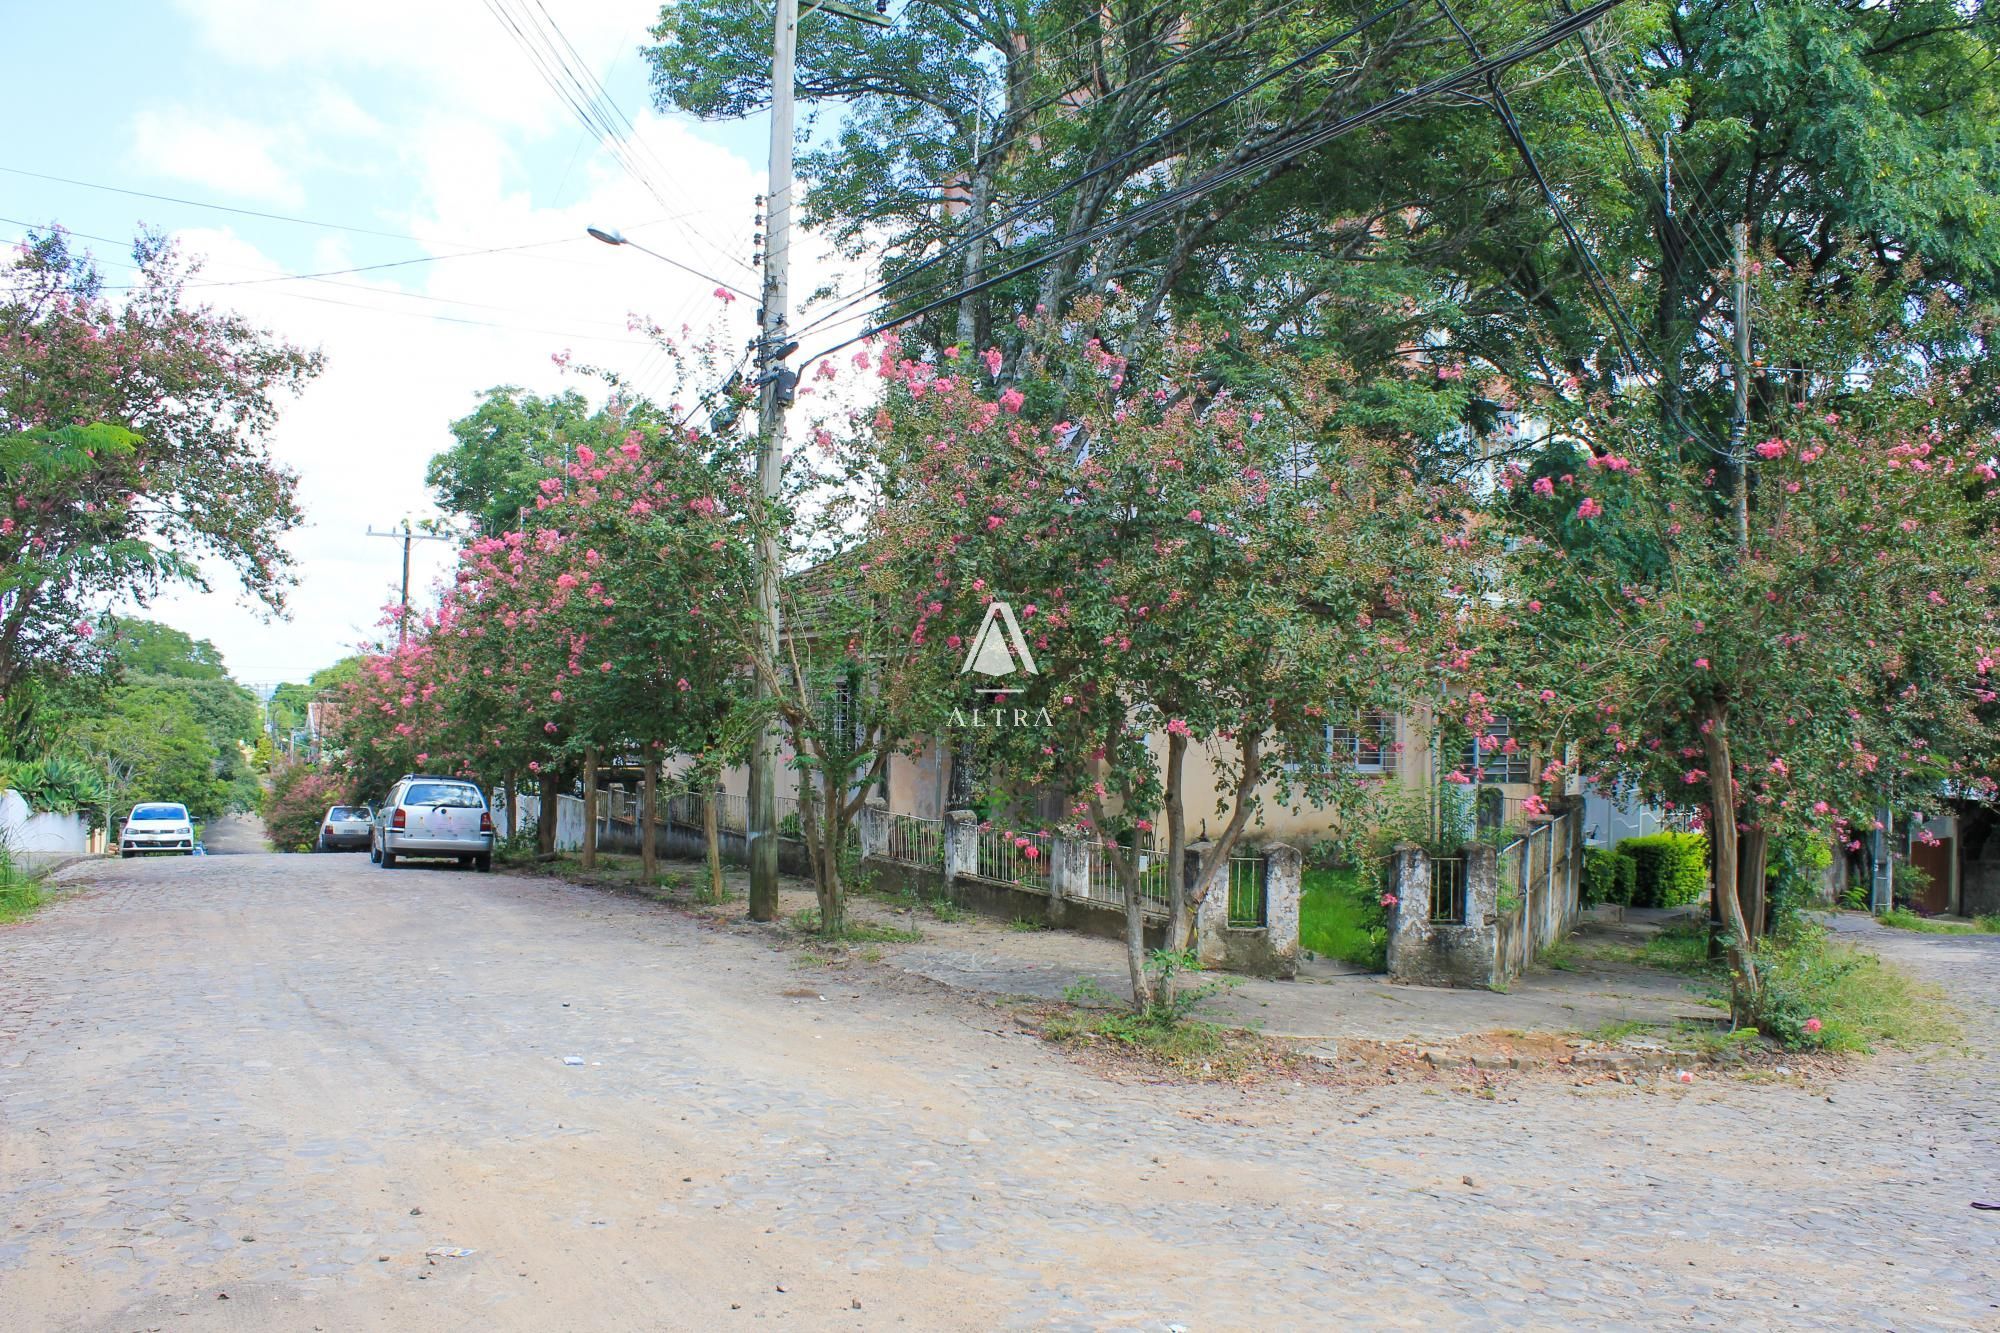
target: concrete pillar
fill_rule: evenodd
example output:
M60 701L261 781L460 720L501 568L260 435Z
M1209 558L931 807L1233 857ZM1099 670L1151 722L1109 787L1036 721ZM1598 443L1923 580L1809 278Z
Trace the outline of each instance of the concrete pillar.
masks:
M1265 850L1266 935L1270 954L1276 965L1277 975L1287 978L1296 976L1299 950L1300 902L1302 890L1303 857L1300 850L1285 844L1269 844Z
M1059 927L1064 924L1069 902L1087 900L1089 889L1089 845L1084 839L1066 837L1058 831L1052 835L1050 842L1051 861L1049 882L1050 896L1048 921L1051 926Z
M1219 869L1214 886L1197 908L1195 914L1195 952L1203 967L1222 967L1228 960L1227 933L1228 899L1228 869L1226 865ZM1190 887L1201 856L1212 844L1204 842L1188 848Z
M947 810L944 822L944 875L947 886L959 878L976 876L978 865L977 855L978 817L974 812L967 810Z
M1392 852L1388 892L1397 900L1388 908L1389 926L1387 955L1389 975L1398 979L1415 980L1420 978L1429 949L1430 865L1428 854L1416 844L1405 842L1397 845Z
M888 850L890 822L886 801L878 796L870 796L856 821L861 853L864 858L885 856Z

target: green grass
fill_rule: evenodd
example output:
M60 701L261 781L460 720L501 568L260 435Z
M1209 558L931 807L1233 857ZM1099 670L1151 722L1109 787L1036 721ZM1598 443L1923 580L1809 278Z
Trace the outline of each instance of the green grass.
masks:
M47 901L48 895L42 890L40 877L29 873L16 866L4 846L0 846L0 924L23 919L33 914Z
M47 901L47 896L36 881L10 873L5 879L0 879L0 924L23 919L31 915Z
M835 937L838 941L853 943L911 943L920 941L923 937L919 930L905 929L858 920L851 917L845 922L844 929ZM816 908L807 908L790 917L790 926L796 931L812 935L823 941L829 938L821 933L819 912Z
M1008 928L1013 931L1023 933L1045 931L1050 928L1047 922L1027 917L1017 917L1010 922Z
M1634 961L1647 966L1693 975L1714 973L1722 967L1720 960L1711 961L1709 954L1708 932L1705 924L1690 923L1666 927L1645 939L1637 949Z
M951 923L961 921L968 915L967 911L946 897L938 896L926 900L924 906L934 918L942 922Z
M1625 1038L1652 1030L1655 1025L1645 1021L1628 1019L1608 1022L1585 1035L1592 1040L1608 1044L1623 1041Z
M1348 867L1337 869L1314 868L1304 871L1300 902L1300 947L1322 956L1375 970L1386 968L1387 934L1382 910L1374 900L1373 886L1364 884L1359 869Z
M1233 1054L1225 1031L1217 1025L1196 1019L1164 1022L1126 1010L1111 1013L1071 1012L1050 1019L1043 1030L1048 1040L1077 1045L1106 1042L1189 1076L1204 1077L1226 1076L1235 1072L1241 1060Z
M1963 1036L1954 1012L1941 989L1919 981L1863 949L1834 940L1822 926L1802 925L1779 939L1767 941L1758 951L1764 990L1760 1026L1769 1035L1789 1046L1841 1051L1869 1051L1880 1045L1919 1046L1955 1042Z
M1898 907L1880 914L1875 918L1879 923L1887 927L1924 933L1958 935L1977 934L2000 934L2000 914L1990 914L1967 920L1949 920L1921 916L1905 908Z

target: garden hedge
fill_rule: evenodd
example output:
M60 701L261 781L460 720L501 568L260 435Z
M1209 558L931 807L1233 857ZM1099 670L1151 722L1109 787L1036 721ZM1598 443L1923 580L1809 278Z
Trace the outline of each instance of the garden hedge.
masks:
M1585 849L1582 880L1582 904L1586 907L1615 901L1616 881L1615 857L1610 850L1592 847Z
M1631 905L1642 907L1674 907L1698 901L1707 889L1708 850L1705 834L1663 832L1622 840L1617 849L1621 856L1629 857L1636 867Z
M1615 882L1614 897L1610 900L1623 905L1632 905L1636 891L1638 868L1636 859L1619 848L1613 854Z

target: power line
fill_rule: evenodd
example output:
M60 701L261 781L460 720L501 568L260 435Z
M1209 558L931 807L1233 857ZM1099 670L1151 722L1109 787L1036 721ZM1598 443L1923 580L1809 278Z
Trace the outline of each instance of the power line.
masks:
M518 0L484 0L489 11L518 44L549 88L601 142L629 176L669 209L673 205L640 156L642 152L663 174L672 175L637 135L636 127L617 107L539 2L532 13ZM698 241L727 262L749 271L751 266L693 227L675 225L690 243Z
M1224 109L1279 78L1314 61L1342 43L1412 6L1416 0L1398 0L1314 46L1236 91L1178 120L1157 134L1024 203L997 220L945 247L936 255L860 293L841 306L796 331L800 335L815 331L857 304L942 263L965 250L973 241L993 235L1082 185L1167 142L1197 122Z
M806 364L973 294L1004 283L1117 232L1130 229L1246 175L1277 167L1366 125L1472 81L1481 80L1561 44L1579 30L1618 6L1623 0L1602 0L1495 54L1484 56L1332 123L1273 144L1068 239L1042 255L932 301L814 354ZM1392 10L1404 8L1414 0L1402 0Z

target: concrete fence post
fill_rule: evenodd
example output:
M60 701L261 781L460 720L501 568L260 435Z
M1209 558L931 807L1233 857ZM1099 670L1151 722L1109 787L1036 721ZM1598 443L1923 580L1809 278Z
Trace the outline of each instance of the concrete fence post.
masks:
M1195 950L1197 958L1204 967L1220 967L1227 961L1228 869L1226 864L1219 868L1214 884L1195 911ZM1190 890L1194 887L1193 878L1197 872L1200 858L1212 844L1203 842L1188 848L1189 865L1187 872Z
M1300 945L1300 905L1302 890L1303 858L1300 850L1286 844L1271 844L1265 850L1265 914L1267 943L1279 977L1290 978L1296 975ZM1224 911L1226 920L1226 875L1223 884Z
M886 856L889 848L890 819L886 801L877 796L870 796L859 814L857 828L862 858Z
M1067 915L1069 902L1086 900L1089 896L1090 848L1085 839L1067 837L1059 832L1052 835L1050 842L1051 865L1050 869L1048 922L1053 927L1063 926Z
M959 878L976 876L978 867L978 817L974 812L966 810L946 811L944 825L944 876L947 887Z
M1388 910L1390 919L1387 949L1387 964L1390 975L1399 979L1418 980L1424 971L1424 956L1428 952L1430 928L1430 860L1424 849L1411 842L1397 844L1392 853L1389 880L1389 893L1395 900Z

